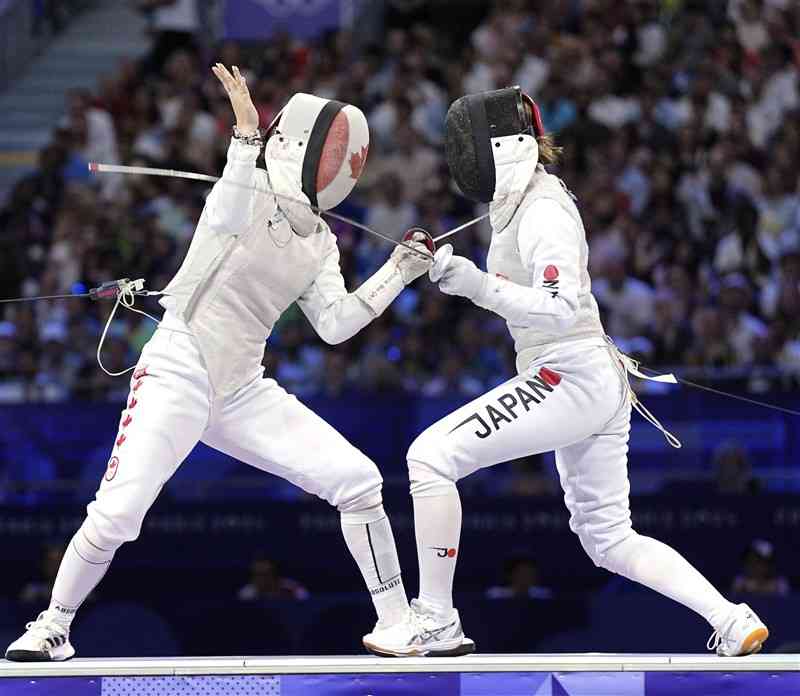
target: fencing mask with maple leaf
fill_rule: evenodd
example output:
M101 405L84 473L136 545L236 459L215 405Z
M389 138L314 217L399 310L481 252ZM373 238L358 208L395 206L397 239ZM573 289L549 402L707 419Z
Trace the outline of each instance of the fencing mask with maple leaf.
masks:
M270 130L265 151L266 166L273 190L281 195L307 202L311 206L324 210L333 208L343 201L354 187L365 164L369 146L369 132L366 117L360 109L352 105L303 93L296 93L277 116L277 121ZM305 236L315 229L319 219L315 211L306 206L279 199L277 204L287 215L296 233Z

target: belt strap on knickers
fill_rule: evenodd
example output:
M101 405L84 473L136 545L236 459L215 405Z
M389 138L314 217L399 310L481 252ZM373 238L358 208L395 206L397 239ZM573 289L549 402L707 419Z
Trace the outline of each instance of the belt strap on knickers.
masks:
M622 353L607 335L606 341L626 372L640 379L661 383L677 384L677 378L672 374L650 376L643 374L640 370L638 361ZM660 422L640 401L633 389L628 384L628 393L630 397L632 406L646 420L663 434L669 445L675 448L681 448L683 443L663 426Z

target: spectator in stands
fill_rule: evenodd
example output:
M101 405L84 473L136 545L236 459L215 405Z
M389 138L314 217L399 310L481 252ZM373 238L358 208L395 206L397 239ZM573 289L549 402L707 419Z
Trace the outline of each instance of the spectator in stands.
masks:
M732 592L742 594L753 594L769 596L787 596L790 592L790 586L787 578L778 574L773 544L765 540L757 539L752 541L744 555L743 562L743 568L735 578L732 585Z
M661 289L655 293L653 305L653 311L646 337L652 347L651 358L654 363L665 365L677 365L683 362L686 349L692 342L691 325L683 315L682 306L675 294L670 289Z
M286 577L282 577L277 562L263 555L258 555L252 562L250 568L250 579L237 593L238 600L242 602L251 602L255 601L287 599L292 600L305 600L310 596L308 590L296 581Z
M136 7L148 17L153 38L153 47L146 63L151 71L157 71L172 53L179 49L197 49L196 36L201 26L200 6L197 0L134 0Z
M384 174L378 181L373 190L371 205L367 208L366 224L381 233L395 239L401 238L409 228L419 225L416 207L407 199L402 179L391 171ZM371 275L383 262L385 255L385 243L370 235L363 237L356 250L359 263L359 273L365 277Z
M749 312L752 301L750 286L746 278L740 274L729 274L722 279L719 300L725 333L733 351L734 364L742 365L751 364L753 360L755 340L766 337L767 329L764 323Z
M497 0L467 26L426 24L386 27L385 39L362 50L344 31L308 41L280 32L257 47L228 40L211 50L247 74L264 127L295 90L322 93L360 105L369 114L373 148L349 213L392 235L415 223L440 233L475 214L442 174L441 132L446 105L456 95L520 82L540 102L546 125L566 148L563 164L553 170L571 183L586 221L595 290L612 336L643 352L652 363L682 363L701 368L747 369L756 361L785 371L791 378L771 380L770 386L791 387L800 362L800 309L796 246L785 240L800 223L797 164L800 159L797 30L800 14L797 3L732 0L726 3L574 2L567 13L553 0L534 13L526 2ZM201 75L198 40L213 4L193 0L131 0L152 18L154 49L145 62L123 61L93 95L83 89L69 92L67 114L40 155L38 169L16 185L0 215L0 297L62 292L122 276L146 278L151 289L161 287L183 257L207 190L200 184L147 178L90 177L85 164L90 159L219 173L231 117L222 88ZM454 328L474 320L477 310L420 286L387 311L383 328L337 348L358 387L466 394L483 391L514 373L509 345L495 326L481 319L482 343L467 355L446 361L445 370L418 346L446 345ZM26 375L0 375L0 395L17 400L85 396L109 399L116 383L94 373L94 344L102 327L103 305L42 303L25 310L12 305L0 306L0 322L7 322L0 352L13 353ZM280 370L292 370L300 392L315 393L321 389L319 343L300 318L301 329L270 340ZM361 232L339 224L341 263L348 284L356 285L386 251ZM458 235L459 251L483 264L482 227ZM64 367L54 367L54 321L69 335ZM128 316L121 323L139 346L150 325ZM748 387L764 389L766 370ZM53 386L62 373L68 375L60 393ZM30 370L42 369L44 390ZM337 392L344 386L330 382L324 389Z
M388 172L381 177L376 186L373 201L368 210L366 220L367 224L384 233L396 238L403 235L407 229L415 225L417 214L414 206L406 197L402 179L393 172ZM375 240L371 236L369 240Z
M619 250L610 254L602 277L592 283L592 291L604 312L606 329L612 338L626 339L645 334L653 316L653 304L655 297L654 289L646 283L630 276L627 265L628 260L623 252Z
M73 152L80 157L83 164L83 176L88 177L88 170L86 166L87 162L119 163L119 156L115 126L110 114L93 103L93 95L86 89L73 89L67 93L67 113L59 125L70 135L73 146ZM118 191L122 181L119 176L111 175L103 180L103 193L106 198L112 198Z
M709 306L698 308L692 316L692 333L694 340L684 356L686 364L693 366L716 367L725 367L733 365L735 361L735 355L726 332L722 316L718 309Z
M552 589L543 585L541 581L539 565L531 554L522 553L513 556L506 561L504 573L505 581L503 585L490 587L486 592L486 598L491 599L530 599L543 600L552 599L554 595Z
M367 178L366 184L370 183L375 175L382 176L386 173L392 172L401 179L407 200L414 202L419 201L442 164L442 156L428 146L409 122L403 120L393 132L391 150L385 155L379 154L365 171Z

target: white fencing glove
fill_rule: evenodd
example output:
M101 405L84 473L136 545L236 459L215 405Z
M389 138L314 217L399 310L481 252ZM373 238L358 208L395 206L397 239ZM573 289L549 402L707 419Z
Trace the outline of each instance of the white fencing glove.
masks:
M416 253L404 246L397 246L390 256L390 260L397 268L402 276L403 282L407 285L430 269L433 262L432 253L424 242L426 235L419 231L414 231L404 237L404 242L420 252Z
M359 287L355 294L369 307L374 316L379 316L403 290L405 286L426 272L433 263L433 242L425 232L411 230L404 238L404 242L420 252L418 253L402 245L397 247L392 253L386 263Z
M451 244L446 244L436 251L432 266L429 271L429 278L431 282L438 283L442 276L453 255L453 248Z
M452 255L452 245L446 244L436 252L429 276L433 282L438 282L440 290L445 294L461 296L474 300L485 293L487 274L479 270L472 261L464 257Z

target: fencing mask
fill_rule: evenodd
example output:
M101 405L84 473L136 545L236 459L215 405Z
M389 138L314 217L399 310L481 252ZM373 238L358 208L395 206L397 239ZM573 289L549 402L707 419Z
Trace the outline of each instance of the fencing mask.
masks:
M507 224L519 204L538 163L538 149L536 137L545 134L538 108L531 98L516 86L503 89L467 95L456 100L449 108L445 123L445 143L446 157L451 174L464 195L474 201L492 204L490 208L493 227L497 230Z
M366 116L355 106L298 92L289 101L279 115L275 124L270 130L265 151L266 166L272 188L279 194L304 201L322 210L331 209L343 201L355 186L365 163L369 146L369 134ZM318 215L308 206L279 199L279 205L286 214L296 233L305 236L313 232L319 221Z

